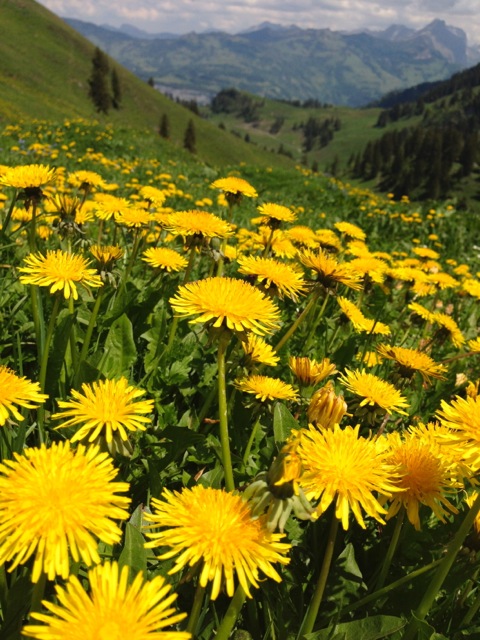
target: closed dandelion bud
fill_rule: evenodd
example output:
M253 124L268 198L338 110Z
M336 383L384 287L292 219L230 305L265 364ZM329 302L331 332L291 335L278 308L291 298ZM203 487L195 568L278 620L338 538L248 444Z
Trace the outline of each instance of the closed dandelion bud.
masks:
M293 356L289 358L289 364L290 368L296 377L299 383L305 386L312 386L317 384L330 375L337 373L336 367L328 358L324 358L321 362L305 357L295 357Z
M295 441L284 446L277 457L273 462L267 474L267 480L271 493L276 497L282 499L288 498L294 495L298 495L298 481L302 474L302 463L296 451L297 442Z
M311 399L307 412L309 422L327 429L333 429L334 425L340 423L347 410L347 405L344 399L343 395L336 395L332 383L330 382L314 393Z

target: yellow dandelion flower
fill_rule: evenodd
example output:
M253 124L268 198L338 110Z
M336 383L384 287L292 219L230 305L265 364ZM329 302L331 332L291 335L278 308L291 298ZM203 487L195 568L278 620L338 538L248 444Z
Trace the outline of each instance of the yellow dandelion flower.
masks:
M397 363L400 375L405 378L411 378L417 372L420 374L425 382L431 382L430 378L445 379L444 373L448 370L444 365L436 362L427 354L415 349L383 345L379 345L377 349L381 357L393 360Z
M101 435L105 436L107 442L111 442L114 434L118 432L122 440L128 440L128 431L133 432L138 430L146 431L146 424L151 423L151 418L147 417L153 410L154 400L136 400L145 394L145 390L129 385L128 380L123 377L118 380L104 380L82 385L82 393L72 388L71 393L74 399L66 401L58 400L58 407L64 410L54 414L51 418L65 420L56 429L82 425L70 440L73 442L88 438L88 442L93 442Z
M467 293L473 297L480 299L480 281L472 278L463 281L462 285L462 289Z
M255 276L258 281L270 292L272 289L278 293L281 298L284 294L296 302L298 295L305 293L306 289L306 283L303 276L303 273L284 263L272 258L266 258L251 256L239 258L239 272L246 275Z
M0 563L9 562L10 572L34 556L32 581L36 583L44 572L51 581L58 575L65 579L69 574L69 555L76 562L82 561L88 565L101 562L97 547L97 538L109 545L121 541L122 531L115 521L128 518L129 498L114 494L128 490L128 483L112 481L118 473L107 454L99 453L97 446L87 449L80 444L74 451L69 447L71 443L67 442L53 443L51 447L27 448L22 456L14 452L15 460L5 460L0 466Z
M318 515L323 514L334 500L336 518L341 522L344 529L348 530L350 509L362 528L366 528L362 512L380 522L384 522L383 517L386 512L375 496L377 492L389 496L398 489L394 486L395 472L393 465L387 463L383 455L373 440L359 436L359 426L353 428L348 426L342 430L337 423L332 429L317 429L312 426L307 430L302 430L300 442L297 451L303 465L303 473L299 482L308 500L320 500L316 508Z
M435 313L430 311L426 308L418 303L413 302L408 305L408 309L417 317L430 323L435 322Z
M86 288L93 287L99 287L103 285L101 278L96 274L96 269L88 268L90 263L81 256L65 252L61 250L48 250L46 255L30 253L24 260L25 266L19 268L19 272L26 275L20 275L20 281L24 284L28 284L49 287L52 294L58 291L62 291L65 298L78 299L77 284Z
M480 352L480 336L476 338L468 341L468 348L472 351L476 353Z
M306 357L299 357L291 356L288 363L290 368L301 385L311 386L317 384L327 377L336 373L337 371L335 364L331 363L328 357L319 362L313 359Z
M317 253L310 250L306 250L299 255L300 261L308 268L316 272L318 281L327 289L335 288L339 284L343 284L355 290L359 290L362 288L361 277L350 269L347 264L339 263L334 257L330 255L321 248Z
M455 347L461 347L465 343L465 339L458 325L453 318L445 313L435 312L433 315L433 322L441 327L441 332L445 334Z
M438 260L440 256L439 253L427 247L414 247L411 251L421 259L434 260Z
M252 363L257 363L272 366L276 366L280 360L273 348L262 338L250 332L242 343L245 354Z
M285 258L289 259L293 258L297 255L298 251L294 244L288 239L284 232L279 229L274 229L272 234L268 227L263 226L260 230L261 231L260 240L260 246L265 247L270 244L273 254L278 258Z
M110 220L116 215L120 214L130 209L132 205L127 199L114 196L110 194L100 193L99 194L95 194L94 205L96 216L102 220Z
M343 313L350 321L357 332L365 332L374 334L389 335L391 332L389 327L384 323L365 317L361 310L352 302L342 296L338 296L337 301Z
M167 194L165 191L149 185L147 185L140 188L139 192L140 196L144 199L149 203L158 206L162 206L167 198Z
M285 236L294 243L306 248L314 249L319 245L319 240L315 232L309 227L301 225L296 226L292 227L285 231Z
M252 394L262 402L269 401L277 399L282 400L296 400L298 397L298 392L289 384L284 382L280 379L261 375L251 375L244 378L235 380L234 384L236 388L244 392Z
M45 186L52 184L56 178L56 169L42 164L30 164L20 166L7 168L0 176L0 185L14 188L27 190L32 189L40 189Z
M68 174L68 182L73 186L85 190L91 190L92 188L99 189L104 189L108 186L103 178L96 172L88 170L79 170Z
M164 247L152 247L154 248L149 248L143 252L143 260L153 267L171 272L181 271L181 270L185 269L188 263L187 259L185 258L176 251L172 249Z
M372 374L361 370L353 371L346 369L344 374L340 375L339 380L349 391L360 398L359 406L364 407L379 408L390 414L394 412L407 415L403 409L409 406L408 402L396 388L388 382Z
M198 316L189 322L196 323L204 323L213 321L213 327L219 327L225 325L229 329L241 332L250 331L260 335L273 332L279 324L280 312L274 303L258 289L244 281L223 277L212 277L181 286L175 296L169 300L175 312L181 317Z
M98 262L102 269L104 269L123 257L124 252L122 248L116 245L94 245L90 247L90 252Z
M237 177L231 176L232 177L221 178L214 181L211 185L211 187L222 191L226 194L230 194L234 196L257 197L257 190L245 180Z
M152 499L153 514L145 513L145 519L156 531L145 533L152 540L144 545L148 548L167 546L171 549L161 555L159 559L170 559L178 556L169 574L175 573L187 566L194 566L202 559L199 582L203 588L212 581L211 599L216 599L224 583L228 596L233 597L235 589L235 573L247 596L251 597L250 587L259 588L260 572L279 583L282 579L274 567L273 563L288 564L289 559L286 555L292 545L280 541L285 536L281 533L272 533L267 530L264 518L253 518L250 506L239 495L221 490L198 485L180 492L163 491L162 500Z
M332 229L317 229L315 233L319 244L323 248L328 251L339 252L341 248L341 241Z
M438 519L444 522L446 514L458 512L454 505L447 499L446 495L455 493L458 483L450 461L442 456L441 448L430 440L422 438L415 434L406 432L401 437L399 433L395 432L386 436L387 448L386 452L387 460L398 468L400 476L396 484L401 491L394 495L386 517L388 519L397 514L401 506L405 507L408 519L416 530L420 530L420 518L419 511L421 505L428 506L434 513Z
M114 213L114 218L116 223L130 228L140 228L149 225L153 219L147 210L137 207L130 207L122 210L122 211Z
M64 640L69 639L98 640L102 638L109 640L154 640L189 640L192 635L187 632L162 630L176 624L185 618L186 614L180 613L172 606L177 597L163 576L157 576L147 582L140 571L129 584L129 567L124 566L120 568L117 562L107 562L88 571L89 593L86 592L80 580L74 575L70 576L65 586L55 585L57 605L44 600L42 604L49 613L31 612L31 619L45 624L29 624L23 627L22 634L40 640Z
M374 283L381 283L384 281L389 265L383 260L373 257L359 257L352 260L348 263L349 268L363 277L368 276Z
M464 450L464 458L467 463L478 469L480 462L480 396L463 398L457 395L453 401L449 404L443 400L441 402L441 409L436 413L436 417L440 420L441 424L450 429L452 433L450 437L450 441L457 444L461 443Z
M26 378L17 376L13 371L4 365L0 365L0 426L4 426L11 413L17 421L24 419L15 406L16 405L29 409L35 409L37 405L42 404L48 399L47 395L40 393L40 386L38 382L32 382Z
M232 225L211 213L205 211L195 210L185 211L175 212L169 215L166 227L172 234L183 236L195 236L209 238L226 238L232 236L234 232Z
M292 222L296 220L297 215L286 206L268 202L270 203L265 203L257 207L262 217L262 222L267 224L271 221L282 222Z
M354 224L350 223L346 221L339 221L334 224L334 227L343 234L348 237L358 240L363 240L366 238L366 234L361 228Z

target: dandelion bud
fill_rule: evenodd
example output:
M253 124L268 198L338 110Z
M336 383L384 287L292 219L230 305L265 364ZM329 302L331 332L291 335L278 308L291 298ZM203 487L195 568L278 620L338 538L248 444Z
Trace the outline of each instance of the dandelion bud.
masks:
M309 422L331 430L335 424L339 424L347 411L347 405L342 395L336 395L332 383L330 382L314 393L311 399L307 412Z
M290 498L293 494L298 495L298 481L302 474L302 463L296 451L298 441L295 440L285 445L271 465L267 474L267 480L271 493L281 499Z
M300 384L307 386L311 386L320 382L327 377L337 372L336 367L328 358L324 358L320 363L307 357L295 357L293 356L289 358L289 364L290 368L296 377Z

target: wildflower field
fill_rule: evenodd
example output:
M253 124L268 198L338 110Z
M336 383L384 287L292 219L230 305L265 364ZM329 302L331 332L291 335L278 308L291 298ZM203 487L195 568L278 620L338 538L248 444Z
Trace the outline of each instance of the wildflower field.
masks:
M477 213L456 210L454 202L419 204L369 192L298 167L293 171L242 166L219 170L202 164L182 151L93 122L79 120L54 124L41 121L6 126L0 133L0 453L0 638L54 640L228 639L242 640L480 638L479 608L480 497L476 490L480 456L480 255Z

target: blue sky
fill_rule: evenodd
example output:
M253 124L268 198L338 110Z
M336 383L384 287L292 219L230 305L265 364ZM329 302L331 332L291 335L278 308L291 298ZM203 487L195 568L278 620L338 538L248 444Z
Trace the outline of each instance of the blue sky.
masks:
M117 26L127 23L153 33L164 32L183 33L216 29L234 33L265 21L286 25L295 24L304 28L329 28L333 30L352 30L361 28L382 29L394 24L401 24L415 28L421 28L436 18L444 19L449 25L463 29L467 34L469 44L480 44L479 0L165 0L39 0L42 4L61 17L76 18L95 23Z

